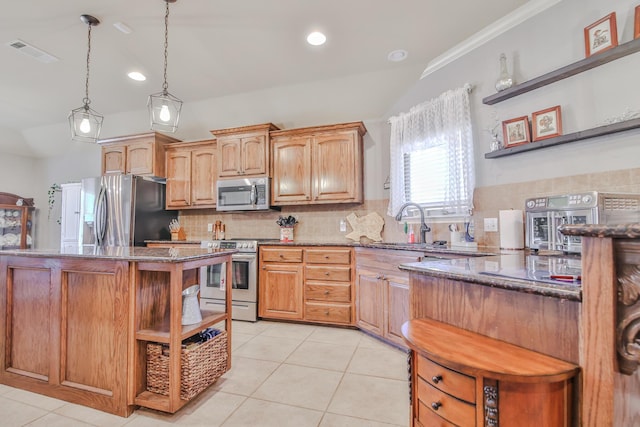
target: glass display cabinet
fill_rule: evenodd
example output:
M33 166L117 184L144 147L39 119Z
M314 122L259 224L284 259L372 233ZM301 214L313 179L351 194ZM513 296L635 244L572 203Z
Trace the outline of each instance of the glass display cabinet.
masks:
M0 249L28 249L33 247L34 213L33 199L24 198L13 194L0 192Z

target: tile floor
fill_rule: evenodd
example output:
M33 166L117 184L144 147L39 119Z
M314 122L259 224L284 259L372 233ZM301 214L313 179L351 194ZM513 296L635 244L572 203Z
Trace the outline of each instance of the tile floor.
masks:
M288 426L355 427L409 426L409 410L406 353L385 344L359 331L347 329L285 323L260 321L255 323L234 321L232 335L232 370L176 414L171 415L141 408L129 417L124 418L32 393L0 385L0 426L67 427L96 426L158 427L166 425L211 426L284 427Z

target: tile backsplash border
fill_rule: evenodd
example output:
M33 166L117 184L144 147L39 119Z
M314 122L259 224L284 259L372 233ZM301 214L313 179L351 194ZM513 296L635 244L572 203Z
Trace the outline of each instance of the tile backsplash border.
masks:
M297 218L299 222L295 228L295 241L315 243L348 243L353 241L344 236L351 231L351 227L347 225L347 232L340 232L340 221L346 219L347 214L354 213L360 217L375 211L386 221L382 232L383 241L392 242L405 242L404 225L386 214L388 203L387 199L381 200L366 200L363 204L347 205L320 205L283 207L281 211L229 213L220 213L212 209L198 210L184 210L180 212L179 218L189 240L203 240L212 238L212 233L207 232L207 225L219 220L226 224L226 239L242 238L279 239L279 228L276 221L280 215L286 216L291 215ZM510 209L523 209L526 198L549 195L556 195L584 191L592 191L630 193L640 193L640 168L629 169L556 178L476 188L474 195L474 213L472 220L474 224L476 240L480 246L499 247L499 236L497 232L485 232L483 228L484 218L497 218L499 210ZM449 240L449 231L446 223L429 224L432 229L432 239L437 240ZM414 225L417 236L418 225Z

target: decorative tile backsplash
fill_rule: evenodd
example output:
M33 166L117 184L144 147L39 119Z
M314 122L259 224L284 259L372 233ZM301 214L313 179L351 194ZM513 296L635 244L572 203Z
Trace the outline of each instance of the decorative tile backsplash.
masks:
M352 241L344 236L352 230L348 225L346 232L340 232L340 221L353 212L359 217L375 211L384 219L385 223L382 233L383 242L405 242L404 224L386 214L388 204L386 200L369 200L357 205L318 205L312 206L284 207L281 211L230 213L220 213L214 210L185 210L180 212L180 222L184 229L188 240L212 239L212 233L207 232L207 225L220 219L226 226L226 239L243 238L279 239L280 231L276 221L279 216L293 215L299 222L295 227L295 241L327 243L346 243ZM593 190L607 192L640 193L640 168L630 169L495 186L477 188L474 195L475 210L472 219L474 223L476 241L482 246L499 247L499 236L497 232L485 232L483 228L484 218L497 218L499 209L524 209L525 199L532 197ZM448 223L434 223L429 225L432 229L432 239L437 240L449 240ZM416 223L414 229L417 236L419 227Z

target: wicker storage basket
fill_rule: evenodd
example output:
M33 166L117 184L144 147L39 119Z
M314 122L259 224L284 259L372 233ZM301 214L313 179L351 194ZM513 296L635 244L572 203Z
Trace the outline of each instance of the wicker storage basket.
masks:
M181 350L181 364L180 399L189 400L214 382L227 371L227 352L228 340L226 331L222 331L220 334L194 348ZM162 395L169 395L169 351L168 346L156 343L147 343L147 390Z

